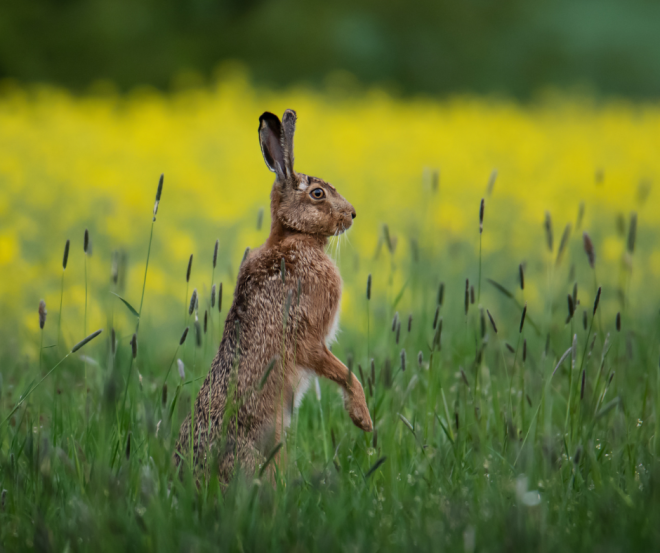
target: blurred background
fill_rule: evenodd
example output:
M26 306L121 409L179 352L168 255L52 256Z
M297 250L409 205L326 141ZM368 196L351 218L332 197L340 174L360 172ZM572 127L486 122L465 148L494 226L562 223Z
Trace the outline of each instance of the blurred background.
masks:
M107 292L114 255L127 259L123 295L138 304L155 187L161 173L165 173L165 190L153 245L145 308L154 325L141 328L180 333L169 315L184 299L189 284L182 282L191 253L196 258L190 285L207 295L219 277L230 295L245 248L259 246L268 235L270 174L262 161L256 138L257 117L266 109L279 114L294 107L299 115L296 149L297 169L329 180L353 203L361 217L345 242L331 246L346 282L342 308L349 311L359 304L368 272L391 291L406 284L405 272L396 270L387 279L377 274L383 246L387 224L396 269L412 259L428 258L429 288L444 278L459 290L478 270L477 212L482 197L486 197L487 231L483 237L484 273L514 288L518 264L541 254L533 266L542 276L564 233L580 264L567 268L570 281L584 263L581 231L592 233L603 275L619 290L631 264L624 245L629 222L638 216L640 243L652 245L660 223L652 214L657 200L660 71L660 4L646 0L453 2L253 0L5 0L0 3L0 265L5 293L0 292L0 323L22 351L37 352L35 308L43 297L54 314L62 311L62 334L73 343L82 332L81 318L103 327L114 298ZM660 276L660 252L640 257L634 277L639 286ZM530 274L526 296L532 309L543 310L543 293ZM68 238L73 244L62 309L62 247ZM544 242L546 211L552 218L556 245L547 252L535 248ZM216 239L220 241L220 260L212 283L209 256ZM92 236L94 259L81 251L85 228ZM346 322L359 330L363 321Z
M316 86L338 82L343 87L374 85L396 94L446 95L453 93L495 93L526 99L545 88L557 87L600 95L655 99L660 91L660 3L650 0L518 0L416 1L336 0L332 2L289 0L4 0L0 5L0 78L14 78L22 82L51 82L80 92L99 82L114 83L121 91L147 84L163 90L215 80L215 70L222 61L235 60L245 65L257 83L284 87L296 82Z

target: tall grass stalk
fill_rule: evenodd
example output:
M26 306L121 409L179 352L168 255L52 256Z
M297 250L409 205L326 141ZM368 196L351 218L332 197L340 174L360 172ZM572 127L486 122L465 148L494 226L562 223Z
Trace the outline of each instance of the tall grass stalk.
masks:
M63 305L64 277L68 262L69 251L70 247L70 241L71 240L67 239L64 250L62 265L61 285L60 304L58 319L57 342L58 352L59 349L61 334L62 315Z
M158 185L153 212L152 222L150 230L150 235L148 245L143 282L140 304L135 330L137 336L140 325L145 293L151 251L153 238L154 227L164 184L164 174L161 174Z
M479 219L479 258L478 281L478 285L477 302L480 302L481 287L482 273L482 243L483 227L485 204L485 200L483 197L480 204Z
M87 260L89 253L89 233L88 229L85 229L84 238L84 269L85 291L84 320L84 330L83 335L87 335L87 324L88 302L88 281ZM87 370L88 364L86 358L84 362L84 367L85 383L86 391L88 388L88 379Z

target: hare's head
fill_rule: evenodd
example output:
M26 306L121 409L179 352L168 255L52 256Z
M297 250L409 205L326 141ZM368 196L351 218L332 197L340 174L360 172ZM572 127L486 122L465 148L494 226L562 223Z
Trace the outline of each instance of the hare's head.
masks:
M275 114L264 112L259 119L259 137L263 157L269 169L277 175L271 195L271 206L273 222L282 224L287 229L311 235L330 236L342 233L350 227L356 214L352 205L338 193L332 185L319 178L295 172L294 167L293 141L296 122L296 113L288 109L284 114L281 122Z

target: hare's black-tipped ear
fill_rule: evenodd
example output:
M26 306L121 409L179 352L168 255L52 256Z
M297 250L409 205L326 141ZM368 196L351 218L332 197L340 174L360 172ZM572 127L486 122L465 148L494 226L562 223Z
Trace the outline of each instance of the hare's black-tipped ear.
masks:
M294 137L297 117L296 112L288 108L283 115L282 119L283 131L283 140L285 165L285 169L289 177L294 174L293 168L294 166Z
M284 172L286 167L284 151L282 144L282 126L277 116L269 112L264 112L259 119L259 137L262 153L266 164L271 172L275 172L280 180L285 178Z

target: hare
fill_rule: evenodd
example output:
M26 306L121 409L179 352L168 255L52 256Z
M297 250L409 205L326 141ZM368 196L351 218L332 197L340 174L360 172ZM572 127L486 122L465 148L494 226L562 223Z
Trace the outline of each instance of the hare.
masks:
M345 408L356 426L368 433L373 428L362 385L355 376L327 347L337 329L342 282L338 269L325 252L327 238L349 230L356 215L353 206L327 181L294 171L293 142L297 115L288 109L280 121L276 115L265 111L259 119L259 141L266 165L276 176L271 195L272 222L269 237L263 245L249 253L240 267L232 306L228 313L220 347L196 400L193 413L182 424L174 456L177 466L183 458L205 468L212 459L217 459L220 480L230 480L237 462L246 474L253 473L273 446L281 441L283 431L289 424L293 409L299 404L313 376L326 377L339 385L343 392Z

